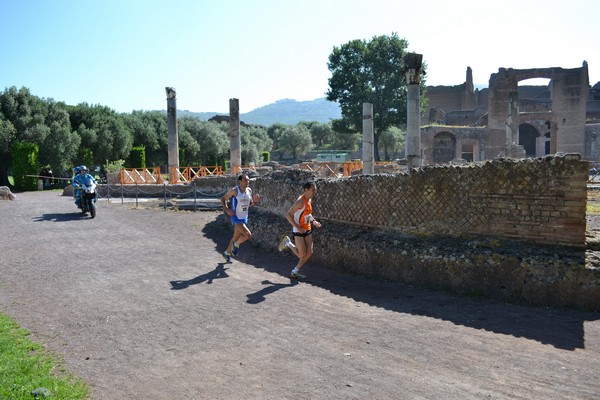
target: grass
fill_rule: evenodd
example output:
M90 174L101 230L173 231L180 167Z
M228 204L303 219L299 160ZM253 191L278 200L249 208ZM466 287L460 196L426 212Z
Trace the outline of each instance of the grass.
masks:
M593 190L595 191L588 191L586 210L587 215L600 215L600 191Z
M592 204L588 203L586 209L586 213L589 215L600 215L600 204Z
M65 371L61 364L40 345L33 342L29 339L29 332L19 327L17 323L7 316L0 312L0 399L30 399L43 398L66 399L87 399L89 395L89 387L80 379L75 379Z

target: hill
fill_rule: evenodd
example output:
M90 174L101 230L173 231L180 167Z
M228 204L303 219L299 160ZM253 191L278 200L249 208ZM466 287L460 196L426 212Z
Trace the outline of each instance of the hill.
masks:
M307 121L328 122L332 119L337 119L341 118L341 111L338 103L327 101L324 97L310 101L298 101L291 99L285 99L279 100L274 103L260 107L252 111L240 114L240 120L248 124L253 124L269 126L275 123L280 123L294 125L303 121ZM194 112L186 110L177 110L178 116L194 116L203 120L207 120L216 115L223 115L223 113L211 112Z

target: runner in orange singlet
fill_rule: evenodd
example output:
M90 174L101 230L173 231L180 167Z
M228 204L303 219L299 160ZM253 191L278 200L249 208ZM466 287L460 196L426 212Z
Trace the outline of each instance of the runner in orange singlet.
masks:
M299 259L297 265L291 272L290 277L296 279L304 279L307 277L299 272L303 266L311 257L313 253L313 244L312 227L320 228L321 224L312 216L312 199L317 190L315 182L308 182L303 185L304 193L295 202L293 206L288 211L286 216L293 228L294 243L292 243L289 237L285 236L280 243L278 247L279 251L284 250L287 246Z

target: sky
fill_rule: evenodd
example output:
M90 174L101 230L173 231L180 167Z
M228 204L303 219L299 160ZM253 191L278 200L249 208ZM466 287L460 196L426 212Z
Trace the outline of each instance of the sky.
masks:
M80 103L97 104L128 113L137 110L163 110L167 108L165 87L176 88L178 110L228 113L230 98L239 98L240 112L245 113L283 99L303 101L325 97L331 75L326 63L333 49L356 39L369 41L375 36L396 34L408 42L407 51L422 54L427 67L427 85L459 85L465 81L467 67L472 67L474 83L487 86L491 74L502 68L579 68L587 60L591 86L600 80L600 3L596 0L507 0L492 2L477 0L361 0L0 0L0 89L26 87L36 96L75 105Z

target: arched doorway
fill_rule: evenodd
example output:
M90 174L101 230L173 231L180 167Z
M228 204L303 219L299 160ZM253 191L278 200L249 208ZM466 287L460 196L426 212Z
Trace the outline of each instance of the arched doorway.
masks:
M524 148L526 153L526 157L537 157L536 147L537 139L540 136L538 130L530 124L521 124L519 127L519 145L522 145Z
M455 158L455 150L456 140L455 136L448 132L441 132L434 135L433 146L433 163L447 163Z

